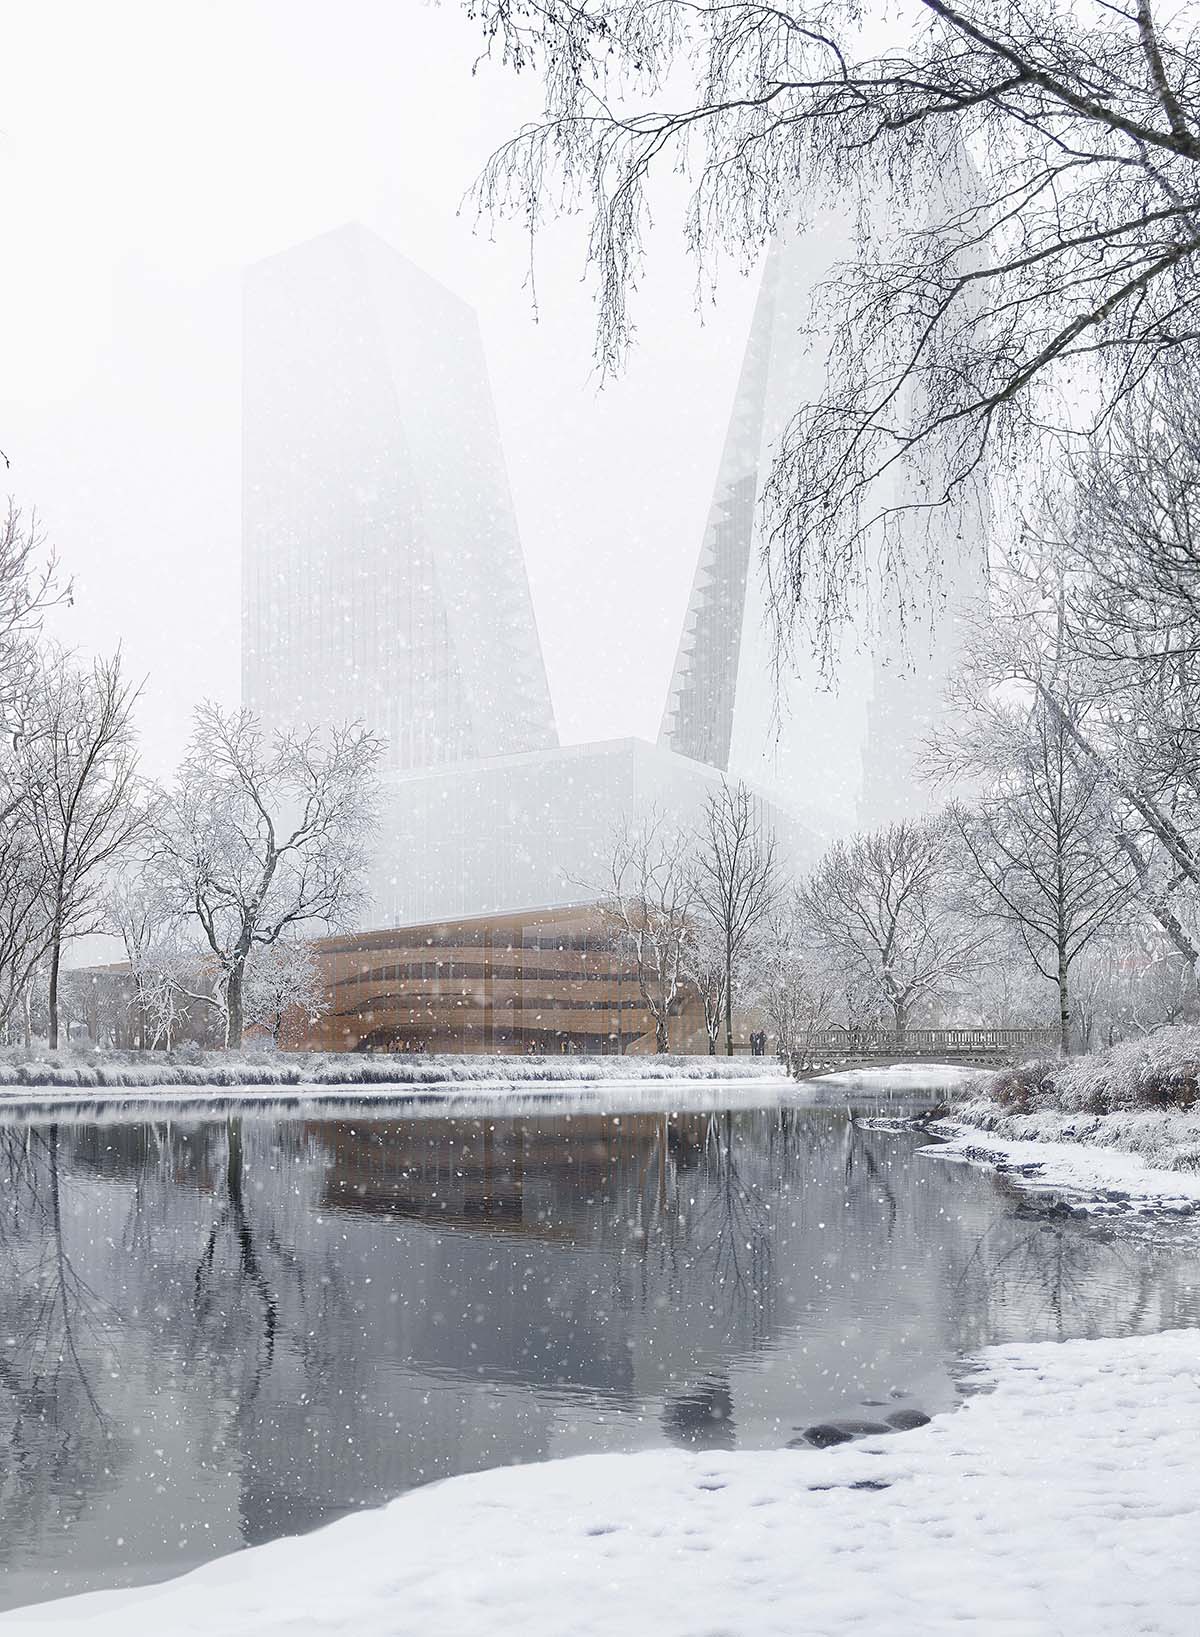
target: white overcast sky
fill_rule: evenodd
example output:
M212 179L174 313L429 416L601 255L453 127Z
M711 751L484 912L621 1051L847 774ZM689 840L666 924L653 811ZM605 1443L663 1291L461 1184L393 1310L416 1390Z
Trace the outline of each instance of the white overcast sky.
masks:
M472 74L480 37L455 2L434 8L413 0L75 0L0 0L0 326L0 443L11 460L7 486L21 505L36 508L79 587L76 607L56 623L63 640L93 651L123 643L132 668L148 677L142 719L149 769L162 774L176 759L197 697L237 700L239 627L240 270L245 263L348 220L362 220L478 307L560 732L566 741L656 732L750 317L755 283L731 271L701 323L680 232L683 187L661 194L650 273L637 305L641 347L625 377L599 391L590 360L592 309L577 227L558 228L539 251L539 325L522 284L528 248L515 224L490 237L457 207L491 148L540 106L539 86L484 63Z

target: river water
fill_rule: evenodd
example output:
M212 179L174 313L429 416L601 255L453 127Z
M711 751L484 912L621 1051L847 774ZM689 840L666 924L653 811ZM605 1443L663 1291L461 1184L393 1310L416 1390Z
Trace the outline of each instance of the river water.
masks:
M949 1408L966 1387L961 1361L993 1341L1118 1334L1200 1322L1200 1263L1194 1233L1181 1226L1025 1219L1004 1179L929 1157L921 1133L866 1129L851 1116L873 1106L860 1095L854 1108L776 1106L719 1113L381 1115L314 1117L254 1111L136 1121L80 1119L0 1125L0 1603L9 1606L96 1587L163 1578L212 1556L319 1524L432 1480L493 1465L668 1444L749 1448L787 1445L821 1419Z

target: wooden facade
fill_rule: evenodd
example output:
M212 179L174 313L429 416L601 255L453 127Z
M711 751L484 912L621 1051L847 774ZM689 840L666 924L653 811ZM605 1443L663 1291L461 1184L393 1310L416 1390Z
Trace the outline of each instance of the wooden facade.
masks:
M317 943L329 987L328 1009L313 1025L286 1024L282 1044L287 1048L338 1051L493 1053L528 1054L654 1052L654 1029L627 959L614 949L596 907L587 905L476 918L327 938ZM682 992L669 1029L673 1051L702 1052L708 1048L701 1011L695 998Z

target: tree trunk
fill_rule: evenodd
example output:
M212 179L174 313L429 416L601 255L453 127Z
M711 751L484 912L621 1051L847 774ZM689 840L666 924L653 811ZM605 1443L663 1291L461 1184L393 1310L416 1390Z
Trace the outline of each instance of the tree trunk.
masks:
M708 1041L708 1054L711 1056L717 1056L717 1044L715 1035L709 1032Z
M665 1016L656 1016L655 1025L656 1054L669 1053L669 1044L668 1023Z
M48 1042L50 1051L57 1050L59 1043L59 975L61 955L61 937L56 933L51 944L51 954L48 990Z
M244 1025L243 1016L243 988L245 967L244 960L236 960L231 967L226 993L227 1022L226 1027L226 1048L241 1049Z
M907 1024L907 1009L905 1003L901 1001L894 1001L893 1005L894 1013L894 1030L895 1048L898 1053L903 1052L906 1040Z
M24 1046L27 1052L32 1050L31 994L27 984L22 995L23 1028Z
M1070 1032L1070 1013L1068 987L1068 965L1065 944L1060 938L1057 953L1058 957L1057 980L1060 1014L1060 1050L1063 1057L1069 1056L1071 1051Z
M725 956L725 1008L726 1056L734 1057L734 1047L732 1023L732 948L731 941L727 936Z

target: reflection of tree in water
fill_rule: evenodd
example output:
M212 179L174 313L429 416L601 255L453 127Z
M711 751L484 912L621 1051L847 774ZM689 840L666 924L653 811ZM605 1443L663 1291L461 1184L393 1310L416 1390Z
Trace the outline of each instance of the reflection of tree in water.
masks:
M709 1117L706 1146L708 1195L693 1213L691 1232L694 1255L709 1265L716 1287L739 1304L751 1305L764 1317L772 1302L773 1226L769 1194L748 1172L747 1157L736 1140L733 1114L729 1113Z
M698 1289L707 1292L704 1307L719 1318L754 1313L756 1333L771 1304L774 1224L771 1215L770 1162L765 1148L745 1141L734 1114L665 1116L641 1155L615 1219L629 1221L640 1270L638 1293L623 1288L629 1258L615 1270L614 1300L645 1304L670 1298L672 1306L685 1305Z
M188 1129L164 1124L0 1129L0 1258L0 1561L15 1561L28 1542L67 1539L64 1531L122 1478L135 1452L123 1419L133 1404L121 1378L151 1357L157 1386L203 1385L188 1401L199 1418L191 1429L192 1448L218 1451L244 1434L257 1396L282 1348L316 1394L346 1380L336 1348L348 1332L334 1245L302 1258L290 1250L276 1227L278 1208L290 1199L287 1188L258 1193L248 1178L240 1120ZM100 1226L107 1199L124 1210L111 1218L112 1238ZM119 1279L121 1312L94 1287L108 1291ZM198 1218L196 1207L215 1195L215 1208Z
M858 1125L848 1109L842 1132L843 1172L847 1194L850 1199L863 1200L874 1199L882 1205L885 1213L887 1234L890 1239L895 1229L898 1213L898 1202L888 1179L880 1165L875 1149L875 1140Z
M1126 1334L1196 1320L1195 1302L1189 1300L1194 1259L1184 1260L1180 1245L1131 1230L1129 1223L1116 1233L1101 1220L1053 1216L1054 1199L1027 1195L1010 1184L1000 1189L1007 1206L978 1236L963 1259L956 1276L959 1321L969 1348L1018 1337L1062 1339Z
M239 1414L251 1408L273 1366L281 1338L315 1382L321 1382L335 1362L326 1349L327 1340L340 1334L345 1312L329 1313L331 1303L343 1309L342 1284L331 1249L307 1266L303 1257L284 1244L262 1199L253 1209L248 1202L243 1121L232 1116L226 1123L226 1151L222 1199L206 1235L193 1277L193 1353L203 1339L209 1359L221 1361L228 1386L236 1389ZM241 1382L233 1381L236 1360L241 1364Z
M94 1355L110 1340L118 1317L79 1272L69 1246L64 1211L59 1127L52 1125L42 1130L11 1128L0 1134L0 1174L5 1202L0 1221L0 1247L9 1265L9 1276L0 1282L0 1440L6 1453L0 1480L0 1550L8 1557L19 1541L38 1535L53 1515L56 1527L65 1528L80 1515L97 1490L112 1484L127 1453L104 1413L97 1389Z

